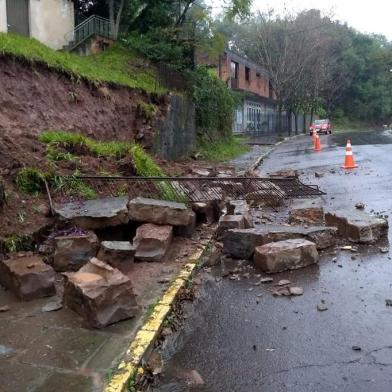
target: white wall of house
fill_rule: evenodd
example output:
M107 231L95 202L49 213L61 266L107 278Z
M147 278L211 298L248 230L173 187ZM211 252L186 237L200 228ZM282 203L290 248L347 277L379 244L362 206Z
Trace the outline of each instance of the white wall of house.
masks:
M7 25L6 8L6 0L0 0L0 32L7 32Z
M67 43L65 37L66 34L74 29L74 3L70 0L30 0L30 35L45 44L55 49L60 49ZM6 0L0 0L0 2Z

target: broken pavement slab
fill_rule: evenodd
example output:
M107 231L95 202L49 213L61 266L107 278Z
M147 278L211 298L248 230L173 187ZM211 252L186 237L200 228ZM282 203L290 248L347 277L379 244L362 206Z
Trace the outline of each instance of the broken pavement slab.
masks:
M324 221L324 212L323 203L322 199L319 198L315 199L294 199L290 207L289 218L289 223L300 224L323 225Z
M92 230L115 226L128 223L129 221L128 210L127 206L128 202L128 197L108 197L106 198L67 203L58 205L55 206L55 213L59 218L60 220L67 221L74 225L87 230Z
M268 225L264 225L256 228L246 229L232 229L227 231L223 239L223 252L231 257L239 259L251 259L256 247L270 242L279 241L290 239L301 238L308 239L316 244L317 249L325 249L335 244L337 232L337 228L333 227L317 226L311 226L307 228L300 226Z
M388 235L388 222L387 220L368 213L359 209L352 209L350 210L339 210L332 212L327 212L325 215L326 224L328 225L337 227L339 235L353 242L369 244L374 243Z
M318 263L319 257L316 247L314 243L304 239L290 239L288 240L268 243L264 245L256 247L253 260L255 265L265 272L268 273L274 273L301 268Z
M30 256L24 256L6 260L0 261L0 284L11 291L16 296L20 299L28 301L35 299L54 295L56 293L55 286L55 272L52 267L44 263L41 257L34 255Z

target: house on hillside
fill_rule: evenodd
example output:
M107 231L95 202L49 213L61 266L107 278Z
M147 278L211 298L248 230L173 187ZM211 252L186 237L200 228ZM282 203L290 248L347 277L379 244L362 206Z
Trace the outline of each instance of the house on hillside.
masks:
M206 65L215 69L217 76L227 84L229 88L244 93L244 97L243 104L235 111L235 118L233 126L233 132L238 134L245 133L269 134L276 131L278 115L274 92L270 83L267 71L261 66L230 50L225 50L219 57L219 59L213 63L206 57L198 56L198 63Z
M67 37L68 33L73 31L75 26L74 8L74 4L72 0L0 0L0 32L4 32L15 33L30 37L35 38L50 47L56 49L61 49L72 37Z

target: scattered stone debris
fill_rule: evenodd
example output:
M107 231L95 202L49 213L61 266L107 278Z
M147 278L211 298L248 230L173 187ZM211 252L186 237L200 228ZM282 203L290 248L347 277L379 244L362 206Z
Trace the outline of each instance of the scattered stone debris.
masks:
M184 204L175 202L151 199L139 197L132 200L128 203L129 215L130 220L149 223L160 225L185 226L191 225L195 219L195 213Z
M389 248L387 247L380 247L379 249L380 253L387 253L389 252Z
M84 229L91 230L114 226L125 224L129 222L128 210L127 205L128 201L128 197L109 197L99 199L66 203L61 205L55 206L55 212L61 220L69 221L76 226Z
M364 203L360 202L359 202L355 204L355 207L358 209L363 210L365 207Z
M173 237L173 227L168 225L160 226L153 224L147 223L138 228L133 242L136 248L136 252L135 256L137 260L144 261L159 262L163 260L167 253Z
M328 225L337 227L339 235L354 242L367 244L375 242L382 238L387 236L388 232L388 222L387 220L368 213L362 210L357 209L355 210L340 210L333 212L327 212L325 215L326 224Z
M333 227L313 226L306 228L300 226L278 225L264 225L256 228L246 229L233 229L226 232L223 238L223 252L233 258L242 259L251 259L257 246L263 245L268 243L285 240L303 238L315 243L318 249L325 249L335 244L337 235L337 228Z
M392 306L392 299L387 299L385 300L386 306Z
M0 308L0 313L5 312L7 312L11 310L10 306L6 305L2 306Z
M301 287L290 287L289 290L290 290L290 294L295 296L299 296L303 295L304 291L305 290Z
M292 204L290 209L289 216L289 222L296 224L306 224L319 225L323 224L324 220L324 210L322 205L323 203L319 197L318 199L295 199Z
M328 310L328 306L324 303L321 303L317 305L317 310L320 311L324 311Z
M124 319L134 317L137 311L137 306L131 282L128 278L117 269L112 268L111 266L95 258L93 258L77 272L64 273L66 280L64 288L63 303L68 307L76 312L84 318L91 327L100 328Z
M218 239L222 238L222 237L227 230L232 229L245 229L245 220L244 216L240 215L224 215L220 218L216 234L216 235Z
M315 177L318 178L324 177L325 173L319 172L315 172Z
M0 284L1 284L19 298L23 300L31 300L48 296L51 296L55 294L55 272L52 267L43 262L42 258L36 255L30 256L22 256L11 259L0 261Z
M356 351L360 351L363 349L359 346L355 345L353 347L352 345L352 350Z
M63 305L62 306L62 301L60 298L55 301L48 302L48 303L43 306L42 305L41 312L49 312L56 311L62 309Z
M254 262L259 268L268 273L274 273L288 270L301 268L313 264L318 263L319 257L316 247L314 243L304 239L289 239L291 240L272 242L255 248Z
M269 283L273 282L274 279L271 277L266 277L262 278L258 281L261 283Z
M277 284L277 286L282 286L289 285L291 283L290 280L280 280Z
M95 257L97 253L99 245L98 239L95 233L91 231L86 232L57 236L54 239L54 252L53 257L50 258L52 267L58 272L73 271L77 271L93 257Z
M121 272L125 273L129 272L132 268L136 251L136 247L128 241L103 241L97 256L98 259L107 263L113 267L118 268Z

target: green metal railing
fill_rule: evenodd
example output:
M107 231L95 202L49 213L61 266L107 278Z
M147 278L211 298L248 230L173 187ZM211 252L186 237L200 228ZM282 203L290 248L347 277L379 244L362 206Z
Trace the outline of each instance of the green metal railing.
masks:
M107 19L94 15L92 15L81 23L72 31L71 31L65 35L66 42L69 42L66 46L66 50L72 50L87 39L94 35L98 35L107 38L113 38L113 36L110 21Z

